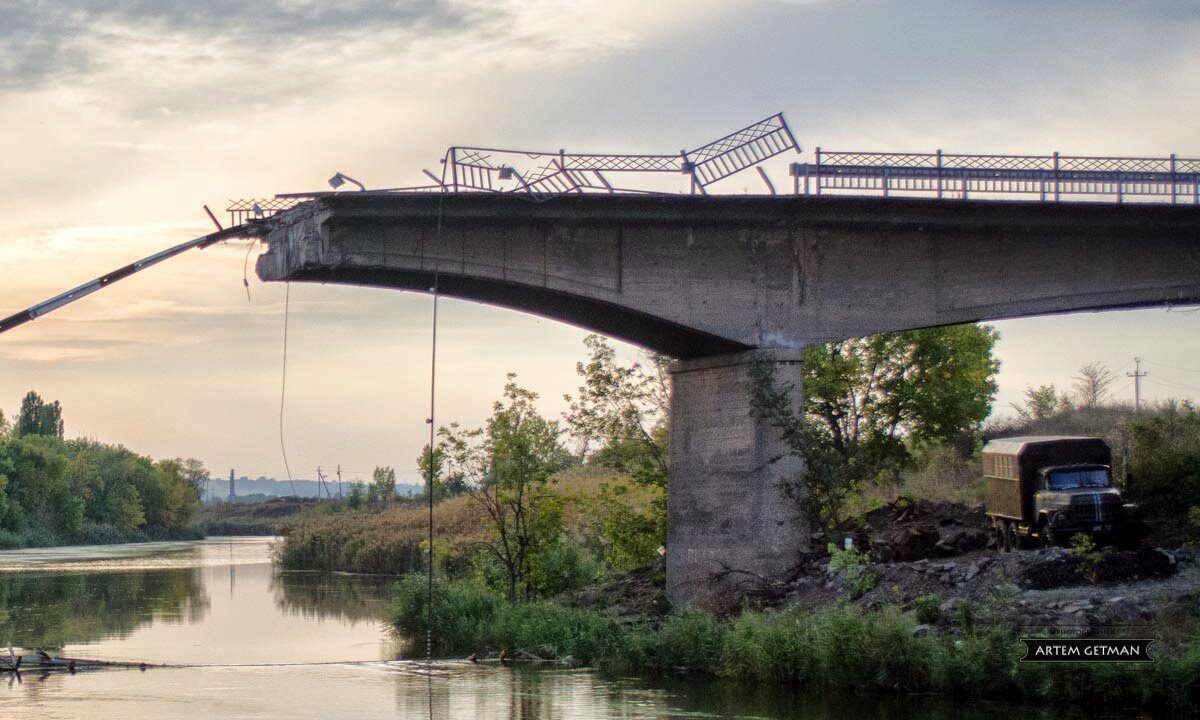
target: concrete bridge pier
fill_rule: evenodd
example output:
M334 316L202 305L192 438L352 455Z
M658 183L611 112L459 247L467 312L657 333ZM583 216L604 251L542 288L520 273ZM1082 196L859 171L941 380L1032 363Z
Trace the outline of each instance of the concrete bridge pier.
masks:
M759 350L680 361L672 365L672 399L670 445L671 470L668 500L668 536L666 548L667 597L676 605L700 601L712 594L730 590L731 585L748 577L733 575L715 584L710 577L726 567L767 576L781 576L793 567L799 553L807 549L809 533L796 501L785 496L780 484L803 471L803 463L793 456L770 425L751 416L751 382L748 371L752 360L764 356L774 364L777 384L791 384L794 409L802 413L802 352L798 350Z

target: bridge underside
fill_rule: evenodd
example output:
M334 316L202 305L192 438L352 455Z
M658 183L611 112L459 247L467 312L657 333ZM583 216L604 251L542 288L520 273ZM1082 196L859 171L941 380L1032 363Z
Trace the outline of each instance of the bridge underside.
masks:
M808 541L795 504L780 495L779 480L798 472L773 431L749 417L748 360L764 352L797 390L792 403L801 408L799 350L808 344L903 329L1049 313L1200 302L1200 206L1067 204L810 197L564 196L533 203L528 198L490 194L389 194L351 193L307 203L273 218L257 271L263 280L331 282L428 291L436 271L442 293L559 319L683 359L675 368L671 417L671 473L667 559L668 593L683 603L704 594L708 577L725 566L763 574L784 572Z
M626 307L591 298L578 297L558 290L461 275L442 275L437 278L440 295L498 306L542 316L585 328L675 357L716 355L749 350L747 346ZM435 278L433 272L405 270L382 267L332 267L299 270L290 277L290 281L328 283L390 288L426 293L434 286Z

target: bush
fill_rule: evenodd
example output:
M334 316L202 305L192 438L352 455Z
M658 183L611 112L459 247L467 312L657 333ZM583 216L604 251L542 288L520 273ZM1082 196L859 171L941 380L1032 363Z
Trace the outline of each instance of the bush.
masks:
M913 609L916 620L920 623L925 624L936 624L941 617L941 609L940 611L941 598L935 594L927 594L915 598L913 602Z
M1133 481L1131 492L1135 500L1145 507L1148 513L1164 513L1177 514L1182 510L1200 503L1200 412L1190 404L1180 405L1167 404L1130 420L1130 455L1132 463Z
M463 581L449 582L442 578L435 578L433 586L433 615L432 619L434 647L439 653L472 652L480 642L489 639L499 607L503 602L500 596L476 583ZM398 581L390 613L393 627L410 638L423 640L426 634L429 591L427 575L419 573L407 574Z
M601 565L574 543L567 541L557 541L536 555L531 564L531 584L535 592L540 595L556 595L563 592L578 589L598 579L601 573Z
M8 530L0 529L0 550L18 548L22 546L22 536L14 532Z
M73 543L102 545L134 542L140 539L136 531L122 529L107 524L85 523L80 530L72 539Z
M850 599L857 599L874 588L877 583L878 578L866 568L866 555L853 548L840 549L832 543L827 546L830 556L830 565L835 568L844 570Z
M434 578L433 644L438 654L499 652L505 650L512 654L526 653L540 657L560 659L569 656L582 663L593 663L620 656L621 632L614 621L598 613L569 608L546 602L507 604L499 593L473 581L450 581ZM428 578L423 574L410 574L398 581L391 609L391 621L394 628L420 646L427 628Z
M977 621L975 608L964 604L957 637L933 634L914 638L915 622L893 606L867 612L847 603L815 611L793 608L775 612L749 613L725 621L699 609L681 610L659 624L622 624L603 612L563 607L546 601L507 605L497 593L467 581L435 583L434 639L440 652L497 652L505 648L511 656L568 657L579 663L626 670L647 669L656 672L690 671L745 680L781 682L855 692L870 690L943 693L963 697L1081 701L1176 710L1193 709L1200 700L1200 635L1181 652L1161 652L1153 665L1110 664L1045 666L1018 663L1025 649L1005 625ZM411 574L398 583L392 618L394 626L420 644L425 626L426 576ZM921 607L936 607L933 596L923 596Z
M675 670L702 670L716 668L723 650L725 629L715 616L706 611L698 609L686 609L668 617L659 628L656 653L657 667Z
M41 526L25 527L21 533L21 547L50 547L63 544L58 536L52 531L47 528Z

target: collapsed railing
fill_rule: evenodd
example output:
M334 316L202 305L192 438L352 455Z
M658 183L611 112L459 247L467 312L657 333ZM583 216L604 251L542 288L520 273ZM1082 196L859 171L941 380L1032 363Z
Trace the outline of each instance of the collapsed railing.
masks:
M980 155L974 154L825 151L817 147L814 163L792 163L789 169L795 195L864 195L934 197L941 199L1002 199L1009 197L1047 201L1096 200L1124 203L1129 200L1200 204L1200 159L1168 157L1148 158L1052 155ZM623 154L528 151L466 146L450 146L441 160L441 174L423 170L431 184L365 192L472 192L515 193L543 197L576 193L660 193L652 188L615 184L609 177L619 174L672 174L688 176L692 194L708 194L711 185L752 167L756 170L770 195L777 190L761 164L785 152L801 150L782 114L776 114L693 150L669 154ZM332 194L328 192L281 194L269 199L235 201L227 208L235 225L272 215L303 201Z
M655 193L660 191L614 184L608 177L614 174L675 174L689 177L691 193L706 194L711 185L749 168L755 167L770 193L774 194L775 188L759 164L785 152L801 150L780 112L700 147L671 154L624 154L529 151L465 146L451 146L441 160L441 174L423 170L433 184L370 191L366 192L484 192L525 194L541 197L572 193ZM328 192L281 194L269 199L235 200L227 209L234 224L269 216L305 200L325 196Z

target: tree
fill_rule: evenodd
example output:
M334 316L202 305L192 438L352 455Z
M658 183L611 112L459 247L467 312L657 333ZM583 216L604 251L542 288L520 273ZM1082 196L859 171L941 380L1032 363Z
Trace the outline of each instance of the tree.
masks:
M1078 374L1074 378L1075 401L1079 407L1092 408L1102 405L1109 395L1109 390L1115 379L1113 375L1102 363L1093 362L1081 367Z
M366 494L361 483L356 481L350 484L350 489L347 496L347 504L353 509L362 509Z
M1011 404L1022 420L1028 421L1042 420L1069 410L1072 406L1072 400L1065 394L1060 394L1054 384L1047 384L1034 388L1028 386L1024 392L1025 403L1023 407L1015 404Z
M799 476L785 480L782 488L786 496L798 503L808 521L818 527L835 528L841 523L846 500L858 487L864 474L860 466L862 454L854 452L847 453L849 445L836 446L831 435L818 418L793 412L791 398L796 389L789 385L780 385L776 380L774 366L769 360L760 358L750 363L749 372L751 383L751 412L753 416L772 425L780 435L791 455L802 459L805 469Z
M64 431L60 402L45 403L37 392L30 390L22 400L20 411L14 429L15 434L21 436L29 436L33 435L62 438Z
M668 421L670 397L670 384L667 366L670 360L664 355L647 353L644 366L640 361L624 366L617 364L615 350L599 335L589 335L583 340L590 356L587 363L577 363L577 373L584 379L577 396L563 396L571 405L564 418L571 433L580 444L582 456L627 474L638 482L666 489L669 472L668 445Z
M430 447L427 443L417 459L417 468L422 478L427 482L433 476L433 484L434 500L439 502L445 499L463 494L467 491L466 481L461 471L455 469L453 463L447 458L445 449L439 447L430 455Z
M570 404L564 419L586 460L614 470L650 489L653 494L646 511L637 511L616 503L603 504L612 512L602 512L602 523L615 536L620 535L620 551L615 544L609 546L621 566L628 566L636 560L650 560L654 551L666 541L666 489L669 477L669 433L670 381L667 369L670 359L658 353L645 353L643 359L628 365L618 364L615 351L600 335L589 335L583 340L589 356L587 362L577 363L576 369L583 382L576 396L563 396ZM624 485L615 483L604 489L611 500L624 492ZM637 537L628 536L630 532L638 533Z
M786 484L784 490L801 502L811 522L832 528L841 522L846 499L865 482L895 481L901 468L910 463L912 445L952 444L964 454L974 447L982 423L990 410L998 364L991 354L998 334L988 326L964 325L885 334L810 347L804 352L804 414L792 411L791 396L797 389L776 383L773 365L764 358L750 364L752 414L775 427L792 454L802 459L807 471Z
M998 334L989 326L959 325L877 335L806 348L804 359L804 388L806 412L821 422L834 449L848 460L853 453L867 448L884 459L907 460L904 440L966 445L965 440L973 441L989 411L997 387L995 377L999 363L991 356Z
M0 439L8 437L11 432L11 425L5 416L2 410L0 410Z
M485 549L498 560L507 574L507 598L511 603L518 598L518 591L529 597L531 573L537 555L552 545L562 533L561 501L547 492L551 476L569 465L572 458L560 441L562 432L557 422L548 421L537 412L533 404L536 394L517 385L514 374L509 374L502 399L493 404L493 412L484 427L464 432L456 423L439 430L448 457L465 476L470 496L485 509L494 531L494 538L485 544Z
M394 469L389 466L377 467L373 470L371 483L367 491L367 503L379 502L386 503L395 498L396 490L396 477Z

